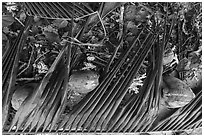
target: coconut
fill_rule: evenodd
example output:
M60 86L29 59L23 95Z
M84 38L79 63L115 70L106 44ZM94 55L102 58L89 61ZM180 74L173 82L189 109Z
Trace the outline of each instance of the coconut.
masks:
M12 97L11 103L13 108L16 110L18 110L23 102L28 96L32 94L33 91L37 84L33 83L29 83L29 84L24 85L17 88L16 89L14 92L14 93Z
M189 103L195 96L195 95L191 89L186 83L179 79L172 76L163 76L163 93L162 98L169 109L170 108L175 108L182 107Z
M93 90L98 86L99 82L99 76L96 72L89 70L81 70L83 71L79 71L73 72L73 73L70 77L69 82L68 84L70 89L75 91L76 92L84 94L91 92Z

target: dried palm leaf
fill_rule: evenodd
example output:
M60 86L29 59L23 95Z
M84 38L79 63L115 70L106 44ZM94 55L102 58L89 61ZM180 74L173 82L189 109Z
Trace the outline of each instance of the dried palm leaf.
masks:
M73 15L75 19L76 18L81 17L85 15L89 14L93 12L94 11L90 9L87 4L74 2L66 2L68 3L62 2L23 2L22 4L24 5L27 11L30 15L39 17L44 18L57 19L55 18L71 19L71 16ZM72 14L72 11L74 11L73 14Z
M16 39L16 40L6 53L4 54L3 58L2 67L3 65L2 71L3 75L2 77L3 79L2 84L3 82L2 97L3 101L2 102L2 108L3 106L2 112L3 112L2 116L3 121L2 124L4 125L6 121L8 116L9 106L11 98L12 93L13 94L15 82L16 82L16 75L18 70L19 52L20 52L27 36L28 32L28 28L29 28L32 21L32 17L28 17L25 27L23 28Z

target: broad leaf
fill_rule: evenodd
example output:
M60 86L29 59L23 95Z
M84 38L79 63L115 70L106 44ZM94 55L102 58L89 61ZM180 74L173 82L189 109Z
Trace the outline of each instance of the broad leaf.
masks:
M7 27L11 25L15 20L14 17L7 15L3 15L2 18L2 27Z

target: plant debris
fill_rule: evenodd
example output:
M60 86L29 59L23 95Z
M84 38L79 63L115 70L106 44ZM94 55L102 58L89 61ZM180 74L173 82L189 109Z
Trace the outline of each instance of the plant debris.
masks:
M111 3L97 2L92 3L86 2L46 3L42 2L36 3L24 2L20 3L16 2L2 2L2 56L3 60L2 73L3 84L2 84L4 119L6 121L3 126L4 130L9 131L15 127L16 131L25 127L24 131L50 131L65 128L69 130L95 131L132 132L151 130L158 128L163 124L160 115L155 123L154 121L157 116L157 111L172 114L178 109L178 110L188 107L189 103L195 103L202 88L202 7L202 3L196 2L170 2L166 3L156 2L109 2ZM34 102L38 102L38 105L29 111L32 115L28 116L28 120L20 114L21 110L21 105L28 96L35 98ZM39 89L34 90L35 96L31 94L33 87L28 83L37 83L42 84L43 81L46 85L40 85ZM192 120L191 124L186 125L185 129L199 126L198 122ZM169 109L158 110L161 102L163 100ZM14 118L17 113L20 118ZM149 127L152 122L155 127ZM187 112L190 116L195 117L189 112ZM27 24L28 19L33 20ZM200 105L193 105L190 107L196 107ZM163 119L170 117L165 115ZM196 115L198 120L200 115ZM18 120L13 122L13 118Z

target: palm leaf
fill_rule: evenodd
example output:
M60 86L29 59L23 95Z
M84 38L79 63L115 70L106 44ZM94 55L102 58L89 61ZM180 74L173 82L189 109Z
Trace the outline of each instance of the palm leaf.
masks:
M23 123L28 115L34 110L32 109L39 108L37 107L41 106L45 99L45 98L46 97L42 98L41 97L46 86L49 82L50 78L52 77L52 73L54 72L57 65L60 61L64 53L65 49L61 51L61 52L58 56L45 76L37 89L33 92L32 96L29 96L22 104L18 111L17 111L15 116L13 120L11 125L10 130L17 124L16 132L19 129Z
M71 19L72 13L72 11L74 11L73 15L75 19L76 18L81 17L85 15L89 14L93 12L88 6L88 5L82 3L70 2L66 3L58 2L23 2L22 4L24 5L28 13L29 14L33 16L38 16L38 17L54 19L55 18L62 18Z
M67 124L64 122L63 121L60 127L60 128L64 126L62 125L65 125L65 129L67 128L71 130L73 127L73 129L77 128L76 129L82 125L89 115L93 110L97 104L99 102L99 105L106 104L106 106L108 106L112 99L113 99L114 95L110 97L110 99L105 102L106 100L103 96L104 92L106 98L110 95L112 91L108 91L109 95L106 93L105 92L106 90L106 89L108 85L104 85L106 86L106 88L99 92L100 91L96 92L100 94L96 94L95 95L96 91L92 93L94 94L93 99L91 99L91 102L88 102L88 106L87 104L83 102L85 104L80 106L80 107L74 114L74 109L69 116L66 117L68 118L64 120L66 121L68 120ZM109 115L108 120L112 116L120 103L122 99L125 94L126 90L124 90L120 97L118 97L119 100L114 101L113 104L115 103L117 105L112 105L116 107L113 109L111 109L115 111L111 111L111 115ZM120 87L116 87L119 89L117 90L115 89L113 90L116 94L119 91ZM104 83L106 84L111 82L105 78L105 79ZM101 101L105 103L100 103L99 100L102 98L102 100ZM99 106L98 106L95 113L96 114L98 110ZM130 75L134 77L130 72L128 76ZM124 62L125 57L123 57L122 59ZM131 77L127 77L127 79L131 79ZM112 69L111 74L114 74ZM85 115L81 115L80 117L80 114L82 114L85 113ZM108 77L110 80L110 77L108 73ZM127 49L130 51L131 49L132 48ZM127 55L128 51L125 55L126 57ZM105 109L103 109L102 113L103 113ZM119 95L115 95L116 97ZM84 108L81 110L80 108ZM114 70L116 70L115 67ZM135 69L138 70L138 69L139 68ZM130 81L126 80L128 81L127 83ZM103 84L102 82L101 86ZM86 100L90 101L88 99ZM133 44L134 45L135 41ZM143 53L142 51L141 53ZM142 59L144 59L143 57ZM100 88L99 90L101 90ZM94 101L94 105L93 103ZM108 101L109 103L107 103ZM96 99L97 98L99 99ZM80 118L81 117L83 118Z
M118 7L119 7L124 4L126 3L124 2L104 2L106 3L102 3L100 7L98 13L99 11L99 15L103 18L107 15L112 11Z
M113 106L115 106L115 109L114 108L110 109L113 111L111 112L109 113L110 115L107 116L111 117L114 113L115 111L114 110L116 110L121 101L116 100L114 99L118 98L120 100L124 97L120 97L123 96L124 93L125 95L126 90L121 89L121 86L116 87L114 86L116 88L112 88L112 91L110 91L109 90L109 94L108 96L106 93L106 97L107 98L103 99L103 104L101 104L101 106L97 106L96 108L98 109L102 106L103 106L102 110L104 110L100 113L103 113L105 111L105 107L106 109L109 105L114 104ZM129 81L127 80L132 78L127 76L129 75L127 74L126 78L125 78L121 81L120 82L121 83L114 83L117 85L124 85L125 88L127 84L125 84L125 81ZM125 72L125 71L123 72L122 73L121 77L119 77L117 81L121 80L123 74L124 76ZM110 94L111 92L115 93L112 95L111 95ZM94 120L92 121L96 122L98 121ZM133 61L135 58L136 57L133 57ZM125 91L125 92L122 93L121 91ZM132 72L131 70L128 72ZM135 63L133 63L132 66L134 66L133 64ZM132 75L133 77L135 76L133 75ZM127 69L126 71L128 71ZM109 97L109 95L111 96ZM94 114L93 112L92 114ZM110 113L112 113L111 115ZM115 105L116 104L118 105Z
M113 77L116 72L117 70L118 72L118 69L122 64L125 60L125 58L126 58L128 54L125 54L124 58L120 61L119 59L118 63L115 64L118 64L114 66L112 70L111 70L109 74L107 74L107 75L102 82L98 87L93 93L94 94L90 94L82 101L80 102L86 102L82 104L80 104L70 113L74 113L77 114L81 111L83 110L81 109L85 109L91 105L91 103L86 107L85 108L86 103L90 101L93 102L97 99L95 99L98 95L99 97L99 95L94 93L96 93L96 90L100 90L107 86L107 85ZM100 96L102 96L103 95L105 90L102 92L98 92L101 93ZM126 52L128 53L131 51L129 50ZM61 125L61 126L65 124L66 123L62 124ZM73 118L70 119L73 120ZM92 97L93 99L91 99Z
M65 107L67 94L67 87L68 71L71 65L70 64L71 60L71 56L73 56L74 52L71 52L71 47L69 44L68 48L64 48L58 56L46 75L44 79L42 80L41 85L45 86L41 89L37 89L33 96L36 96L36 98L32 98L26 102L24 103L22 107L28 105L30 100L33 101L39 100L39 102L33 103L37 106L23 113L20 110L21 115L19 117L18 114L18 110L14 118L13 123L10 129L15 125L15 120L18 119L22 119L20 122L18 121L16 132L25 121L23 132L24 131L31 125L30 129L29 127L29 132L31 132L35 127L36 129L36 133L43 125L43 129L42 131L46 130L51 126L50 130L52 130L58 120L60 115L63 111ZM64 64L63 58L62 58L65 52L65 50L68 50L68 54L67 63ZM28 116L29 113L33 113L32 115ZM67 66L66 67L63 65L67 64ZM73 59L72 62L76 62ZM40 94L41 95L36 95L36 94ZM41 91L41 93L37 92Z
M145 91L151 91L150 90L151 86L147 84L149 84L152 82L148 81L151 79L152 81L152 78L148 78L151 76L147 76L146 81L144 83L143 89L144 91L141 91L141 93L139 97L140 98L136 98L138 99L133 101L133 102L137 102L138 103L134 103L138 105L134 106L134 109L139 109L141 110L138 106L139 103L140 104L142 108L142 105L145 101L147 99L145 99L148 94L145 95L145 93L149 93ZM118 129L118 132L120 132L120 130L124 128L125 124L123 123L127 123L126 124L130 122L131 123L134 121L132 118L132 122L130 121L129 121L131 116L135 115L134 114L133 112L137 111L135 110L130 111L132 112L128 112L128 118L127 116L128 121L124 120L125 121L120 123L124 124L120 126L120 129ZM132 124L130 124L125 128L130 128L128 127ZM144 99L142 102L139 100L143 99L144 97ZM152 74L151 70L149 74ZM148 86L149 90L146 89ZM117 127L119 126L118 124ZM154 74L156 74L155 72Z
M114 105L114 108L112 110L116 109L122 100L127 91L127 90L130 85L129 85L133 79L138 70L139 70L140 66L144 60L144 59L151 48L151 44L150 44L151 42L154 43L153 40L155 38L151 38L151 36L148 40L148 43L144 43L147 45L144 45L148 47L145 48L145 46L142 52L141 50L141 54L138 55L138 60L135 61L137 61L135 65L135 66L136 67L129 71L133 73L131 74L130 72L129 79L126 80L126 84L123 85L126 85L124 89L120 89L123 91L124 91L120 96L119 98L118 96L118 100L116 100L117 105ZM116 112L112 111L113 112L110 116L109 114L109 117L107 121L108 122L111 118L113 114L114 113ZM106 125L106 123L103 124ZM135 73L134 71L135 69Z
M161 121L153 130L153 131L160 130L166 130L177 125L177 122L178 120L184 122L184 125L187 124L184 120L182 121L183 116L185 120L189 122L192 117L198 118L198 120L201 120L201 115L200 111L201 113L200 107L202 99L202 97L201 92L202 94L201 90L192 101L187 105L179 109L173 114L169 117ZM196 111L198 114L198 116L195 115L197 114L192 111ZM183 123L182 124L183 126Z
M25 39L28 33L28 29L30 26L31 21L32 23L32 18L29 17L24 28L21 31L13 45L12 44L8 51L8 52L5 53L3 57L3 61L2 65L5 66L2 68L3 78L2 84L3 82L2 97L3 101L2 103L3 111L2 117L3 115L3 120L2 124L4 125L6 121L8 116L9 106L11 98L12 92L13 94L14 87L16 80L16 75L18 70L17 67L18 67L19 53L25 41Z
M48 3L44 2L26 2L21 4L23 4L30 15L52 19L61 18L65 18L72 21L73 28L73 20L82 19L86 21L78 32L71 32L69 43L62 50L41 82L32 95L24 101L20 108L17 112L12 121L9 131L10 133L13 127L17 126L16 131L29 132L55 132L61 130L70 132L74 131L87 132L138 132L178 130L192 129L202 125L202 114L201 110L202 100L201 90L196 96L188 105L178 109L170 116L158 122L157 120L160 107L160 86L163 70L162 59L165 48L170 38L174 26L176 22L176 15L173 19L169 29L165 28L163 34L163 41L159 42L159 27L153 33L144 27L141 31L123 53L118 58L116 55L123 42L123 35L120 40L119 45L117 45L114 52L108 62L96 57L106 69L104 72L106 75L102 77L99 86L91 92L86 95L62 120L60 119L66 107L67 95L70 91L68 87L68 82L69 74L72 69L77 63L79 55L77 51L79 47L71 44L74 37L80 41L82 40L82 36L95 25L100 22L103 27L102 19L107 16L110 12L125 3L101 3L99 9L95 12L89 7L87 3L66 3L52 2ZM8 112L9 97L13 90L12 88L15 82L17 64L18 60L18 53L23 42L22 38L26 37L22 30L11 50L7 50L3 57L3 96L6 97L3 101L3 109L4 115L3 123L5 123ZM128 100L124 106L120 106L126 94L131 83L148 54L152 58L147 69L147 76L141 90L138 95L134 95ZM25 29L30 25L29 22ZM141 45L141 39L143 40Z
M158 37L156 45L155 43L155 48L153 48L152 53L152 65L153 69L154 67L158 70L158 74L156 75L154 85L153 83L151 94L147 103L148 109L146 113L148 114L142 118L147 121L143 122L139 122L144 124L142 124L137 125L137 126L134 130L134 132L139 131L146 131L146 132L150 129L152 124L153 124L157 117L160 104L160 85L162 77L163 69L162 60L163 62L164 47L165 49L166 44L169 40L170 35L171 35L172 30L172 26L175 24L174 19L171 23L171 27L168 33L167 28L168 27L165 27L163 35L163 38L162 45L160 45L159 36ZM166 21L165 19L164 26L166 26ZM152 116L152 120L151 118ZM151 112L152 111L154 112Z

